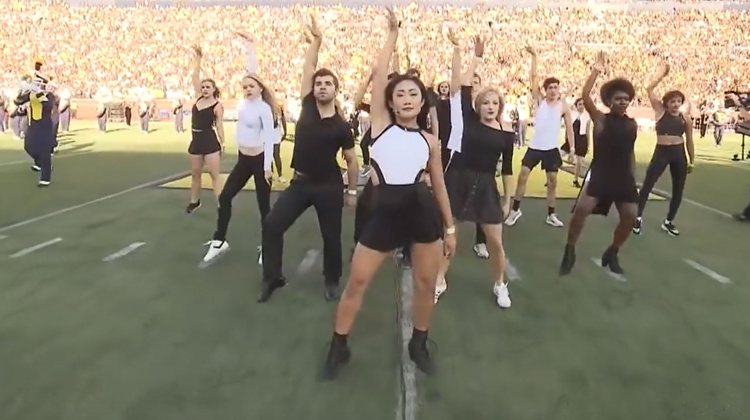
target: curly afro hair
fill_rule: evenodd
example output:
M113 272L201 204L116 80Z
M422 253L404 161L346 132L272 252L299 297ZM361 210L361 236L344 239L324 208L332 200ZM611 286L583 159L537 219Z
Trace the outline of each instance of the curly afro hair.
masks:
M616 78L605 83L600 90L600 97L605 106L610 107L611 105L611 99L616 92L623 92L627 94L631 100L635 97L635 89L633 84L629 80L622 78Z

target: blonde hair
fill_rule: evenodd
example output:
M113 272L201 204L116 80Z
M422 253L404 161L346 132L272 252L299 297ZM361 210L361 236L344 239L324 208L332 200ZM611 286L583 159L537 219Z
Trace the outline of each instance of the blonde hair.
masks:
M479 114L479 110L481 105L486 99L488 95L492 94L496 94L499 98L500 106L497 115L498 122L504 110L505 104L505 99L498 89L491 87L485 87L480 90L476 96L474 100L474 109L477 114Z
M255 74L248 74L244 77L254 80L257 84L258 83L261 89L261 99L268 104L271 108L274 122L277 122L279 118L279 106L274 94L259 77Z

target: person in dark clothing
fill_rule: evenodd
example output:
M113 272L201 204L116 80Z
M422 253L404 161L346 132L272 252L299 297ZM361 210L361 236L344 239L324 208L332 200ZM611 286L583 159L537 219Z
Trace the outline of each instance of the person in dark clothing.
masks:
M16 100L16 104L29 106L27 112L29 123L28 131L24 139L24 149L33 160L32 170L40 172L39 187L48 187L51 183L52 161L52 154L55 144L54 128L52 116L53 110L58 105L55 96L43 91L33 92L27 88L23 90Z
M573 209L573 215L570 221L564 253L560 268L560 275L568 275L576 263L575 247L583 228L587 217L591 214L607 215L611 206L615 204L620 216L620 220L615 230L613 240L601 258L601 265L616 274L624 274L617 254L631 233L637 210L638 194L636 187L634 170L635 166L634 148L638 130L636 121L625 114L636 93L632 83L624 79L614 79L607 82L600 88L600 96L605 106L610 109L610 113L604 113L598 109L591 97L591 91L599 75L604 73L607 59L604 53L600 51L597 55L596 61L582 91L584 105L592 120L594 144L593 158L580 193Z

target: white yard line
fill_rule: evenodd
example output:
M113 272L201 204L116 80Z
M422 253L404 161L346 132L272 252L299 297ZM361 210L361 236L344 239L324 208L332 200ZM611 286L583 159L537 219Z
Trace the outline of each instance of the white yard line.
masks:
M78 152L67 154L57 155L53 157L53 165L55 160L58 160L64 158L75 156L85 155L93 152L90 151L84 151L82 152ZM0 163L0 167L15 165L20 164L26 164L30 166L33 162L30 158L28 159L8 162L4 162Z
M42 220L56 216L107 200L121 196L134 191L158 185L178 179L188 175L190 171L184 171L172 175L142 184L108 195L73 206L65 208L40 216L32 218L19 222L0 228L0 232L6 232L12 229L23 226L35 223Z
M401 374L403 397L399 399L399 408L397 415L397 420L415 420L417 411L417 391L416 368L409 355L408 346L413 330L412 310L413 288L412 270L403 270L401 281L401 291L400 296L401 302L400 319L402 346Z
M311 270L315 264L321 252L316 249L309 249L306 253L303 259L300 263L297 270L297 274L300 275L305 274Z
M63 239L58 237L58 238L53 239L19 251L16 253L11 255L10 258L19 258L34 252L62 241Z
M505 274L507 277L509 281L514 281L521 280L521 277L518 271L515 267L511 262L509 258L506 257Z
M691 259L685 258L684 261L690 266L696 270L702 273L716 281L722 284L732 284L732 281L728 278L724 276L719 274L712 270L702 265Z
M131 253L146 244L145 242L135 242L120 250L114 253L109 255L101 260L104 262L110 262L125 256Z
M602 267L601 259L595 258L592 257L591 259L594 263L595 264L602 269L616 281L621 282L627 282L627 279L622 275L613 272L608 268Z

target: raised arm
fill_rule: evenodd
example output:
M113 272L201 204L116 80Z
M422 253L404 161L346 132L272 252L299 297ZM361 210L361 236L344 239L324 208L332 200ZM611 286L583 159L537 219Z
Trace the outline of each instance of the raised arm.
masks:
M448 38L453 46L453 50L451 64L451 68L450 97L454 96L461 89L461 70L462 62L461 55L462 51L455 33L450 29L448 33Z
M236 32L236 35L240 36L244 40L246 55L245 70L247 74L256 74L258 69L257 50L256 45L253 39L247 34L239 32Z
M201 64L203 53L200 47L193 45L192 49L194 53L192 75L192 82L196 97L196 98L200 98L202 96L201 89L201 79L200 75L201 69Z
M655 90L656 86L669 74L670 68L669 64L666 63L662 66L661 66L654 80L650 84L646 86L646 91L651 105L656 115L657 120L662 116L664 112L664 108L659 97L656 95Z
M392 8L387 8L388 16L388 33L386 42L379 53L373 68L372 85L371 102L370 106L371 110L370 114L371 120L372 137L375 138L391 123L389 114L386 105L385 89L387 85L388 66L392 55L396 45L399 33L399 23Z
M530 45L525 46L525 51L529 53L531 57L530 80L530 86L532 97L534 100L534 106L537 106L539 102L543 99L543 96L539 85L537 67L538 59L538 55L536 49Z
M474 39L474 55L468 69L461 76L461 86L472 86L472 81L475 73L482 61L484 50L484 41L481 37L477 36Z
M311 16L311 22L309 26L307 26L309 45L305 55L305 60L303 66L301 89L301 98L305 97L313 90L313 76L317 68L318 56L322 41L322 33L314 16Z
M599 122L603 116L602 112L598 109L590 95L593 88L599 75L603 73L605 69L606 57L602 51L598 51L595 63L592 67L591 72L582 89L582 97L586 111L588 112L592 122Z
M371 72L370 72L367 77L360 85L355 93L353 100L355 109L359 110L364 100L364 97L366 93L367 89L371 82L373 76Z

